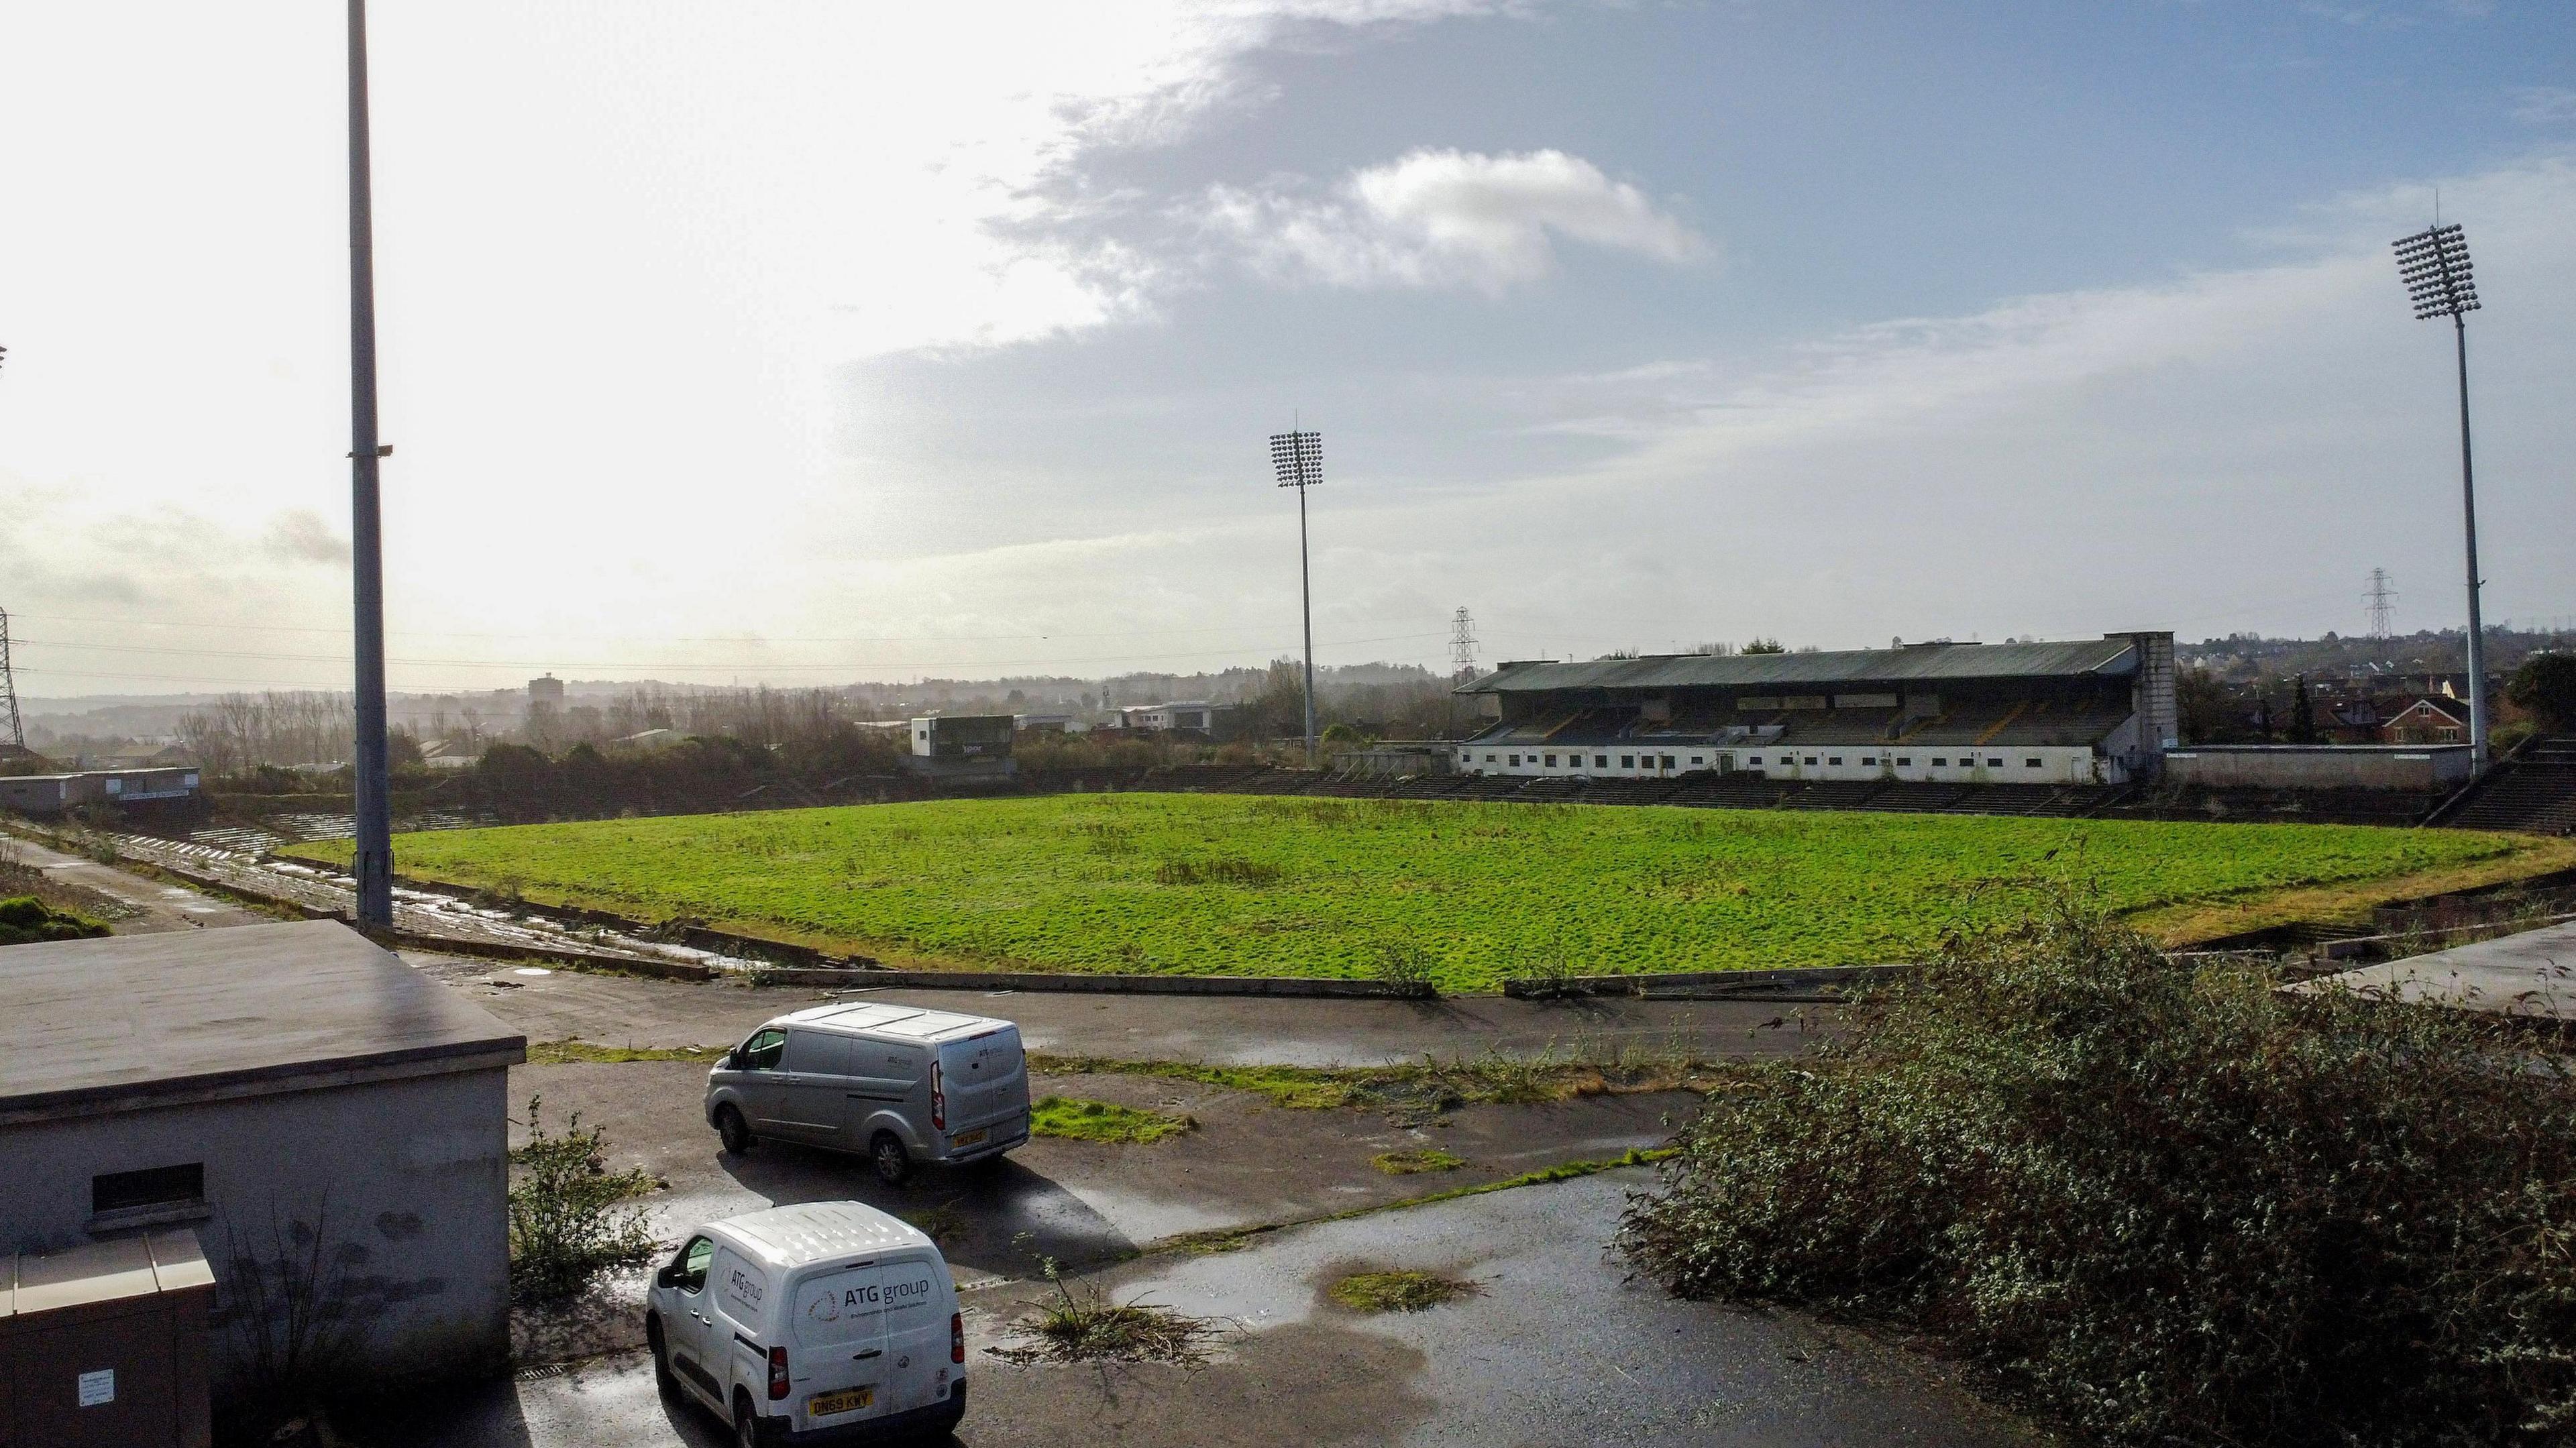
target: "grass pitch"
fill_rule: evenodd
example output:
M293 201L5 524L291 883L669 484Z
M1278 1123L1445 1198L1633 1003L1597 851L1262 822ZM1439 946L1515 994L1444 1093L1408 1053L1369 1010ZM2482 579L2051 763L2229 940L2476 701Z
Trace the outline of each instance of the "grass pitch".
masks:
M1477 990L1557 964L1579 973L1660 972L1869 963L1919 958L1948 930L2021 914L2037 891L2072 882L2152 931L2195 939L2270 921L2290 899L2306 919L2352 912L2374 901L2492 882L2576 863L2576 842L2442 830L1347 800L1142 793L953 801L557 824L404 835L395 845L402 875L657 921L682 916L759 936L874 954L890 963L1068 971L1369 977L1392 952L1426 959L1444 990Z

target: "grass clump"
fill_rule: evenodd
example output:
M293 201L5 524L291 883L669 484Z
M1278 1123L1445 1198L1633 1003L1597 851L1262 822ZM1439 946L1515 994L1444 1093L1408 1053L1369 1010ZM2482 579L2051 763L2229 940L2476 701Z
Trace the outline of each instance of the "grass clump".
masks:
M1031 1125L1032 1135L1115 1144L1151 1144L1194 1129L1196 1122L1187 1115L1131 1108L1101 1101L1050 1095L1033 1104Z
M1068 1285L1057 1262L1049 1258L1043 1262L1044 1275L1057 1292L1054 1300L1041 1305L1029 1328L1032 1341L1023 1347L987 1349L996 1355L1018 1362L1158 1362L1193 1365L1204 1359L1206 1349L1222 1329L1218 1320L1190 1316L1140 1299L1119 1303L1095 1287Z
M1397 1176L1452 1171L1466 1165L1464 1159L1439 1148L1424 1148L1414 1150L1380 1153L1371 1158L1372 1165L1385 1174Z
M1193 860L1185 857L1165 859L1157 868L1156 882L1166 885L1228 884L1252 887L1278 885L1284 873L1277 865L1236 857L1220 856L1205 860Z
M1938 1335L2027 1401L2111 1445L2540 1444L2576 1435L2576 1077L2497 1023L2329 990L2282 991L2268 969L2239 962L2180 966L2081 899L2062 897L2018 924L1950 940L1925 970L1866 999L1845 1042L1818 1055L1753 1067L1682 1133L1656 1193L1632 1202L1620 1239L1630 1259L1680 1293L1825 1308Z
M626 1205L655 1188L654 1178L639 1169L612 1173L606 1163L603 1127L582 1128L578 1111L560 1134L548 1134L541 1121L541 1097L531 1096L528 1109L529 1141L510 1153L514 1179L507 1198L512 1294L524 1300L555 1300L576 1294L608 1268L646 1260L656 1248L643 1207Z
M32 895L0 899L0 946L102 937L110 933L105 926L76 914L54 909Z
M952 1199L946 1202L900 1214L901 1219L927 1236L935 1246L945 1247L965 1236L971 1224L958 1206L959 1199Z
M1481 1289L1477 1283L1419 1270L1391 1270L1349 1274L1330 1284L1325 1295L1336 1304L1358 1313L1418 1312L1480 1293Z

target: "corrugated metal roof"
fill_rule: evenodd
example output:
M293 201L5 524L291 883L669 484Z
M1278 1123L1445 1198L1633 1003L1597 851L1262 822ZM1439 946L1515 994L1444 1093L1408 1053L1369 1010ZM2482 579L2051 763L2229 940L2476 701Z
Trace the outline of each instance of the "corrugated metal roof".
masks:
M1715 656L1687 655L1584 662L1526 664L1489 674L1456 690L1462 694L1533 692L1587 689L1657 690L1696 687L1823 686L2116 675L2135 671L2135 649L2130 637L2120 636L2096 640L1992 645L1932 644L1877 650Z

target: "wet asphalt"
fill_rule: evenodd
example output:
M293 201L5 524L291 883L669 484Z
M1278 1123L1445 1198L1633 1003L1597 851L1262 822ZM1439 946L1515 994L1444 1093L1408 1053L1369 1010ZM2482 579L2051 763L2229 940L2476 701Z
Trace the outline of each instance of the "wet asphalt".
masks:
M1628 1193L1651 1180L1633 1169L1277 1232L1230 1254L1150 1256L1092 1279L1113 1296L1225 1320L1215 1353L1202 1365L1011 1365L983 1351L1018 1340L1012 1324L1044 1286L1020 1283L969 1292L970 1410L954 1442L974 1447L1318 1445L1740 1445L1745 1448L1872 1444L1999 1448L2048 1442L2041 1433L1976 1399L1933 1360L1807 1319L1670 1299L1605 1251ZM351 1441L377 1448L630 1448L723 1441L712 1419L658 1397L643 1355L627 1352L441 1404L409 1404L392 1421L343 1423ZM1439 1271L1477 1283L1476 1296L1417 1314L1358 1316L1329 1303L1323 1290L1347 1271L1396 1267Z
M459 988L535 1041L577 1038L609 1045L730 1047L775 1015L835 1000L902 1003L1013 1019L1032 1052L1129 1060L1184 1060L1218 1065L1371 1066L1432 1056L1447 1062L1494 1053L1529 1055L1552 1050L1600 1061L1620 1051L1658 1053L1677 1049L1702 1059L1793 1054L1833 1029L1831 1007L1785 1003L1599 999L1553 1002L1481 996L1429 1001L1014 992L757 988L734 982L681 982L565 971L520 971L495 962L406 951L404 959Z
M106 895L129 907L135 913L111 924L112 933L121 935L247 924L274 923L276 918L182 887L165 884L47 846L20 836L9 836L14 852L26 863L59 880Z

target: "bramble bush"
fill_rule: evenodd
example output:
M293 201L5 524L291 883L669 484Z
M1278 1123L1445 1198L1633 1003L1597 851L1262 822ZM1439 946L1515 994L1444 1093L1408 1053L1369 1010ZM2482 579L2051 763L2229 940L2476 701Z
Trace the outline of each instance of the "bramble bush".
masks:
M511 1281L514 1295L524 1300L551 1300L573 1295L608 1268L646 1260L656 1248L644 1208L624 1205L654 1189L654 1178L639 1169L612 1173L606 1163L603 1127L584 1128L576 1111L563 1132L548 1134L540 1119L541 1097L531 1096L528 1111L529 1141L509 1154L517 1173L508 1200Z
M1845 1041L1819 1055L1761 1065L1713 1096L1662 1168L1660 1189L1632 1199L1620 1240L1631 1260L1681 1294L1804 1306L1938 1335L2020 1399L2113 1444L2538 1444L2576 1435L2576 1083L2564 1064L2501 1024L2331 989L2286 991L2265 968L2177 963L2079 898L2060 897L2022 922L1947 941L1933 964L1861 1003Z

